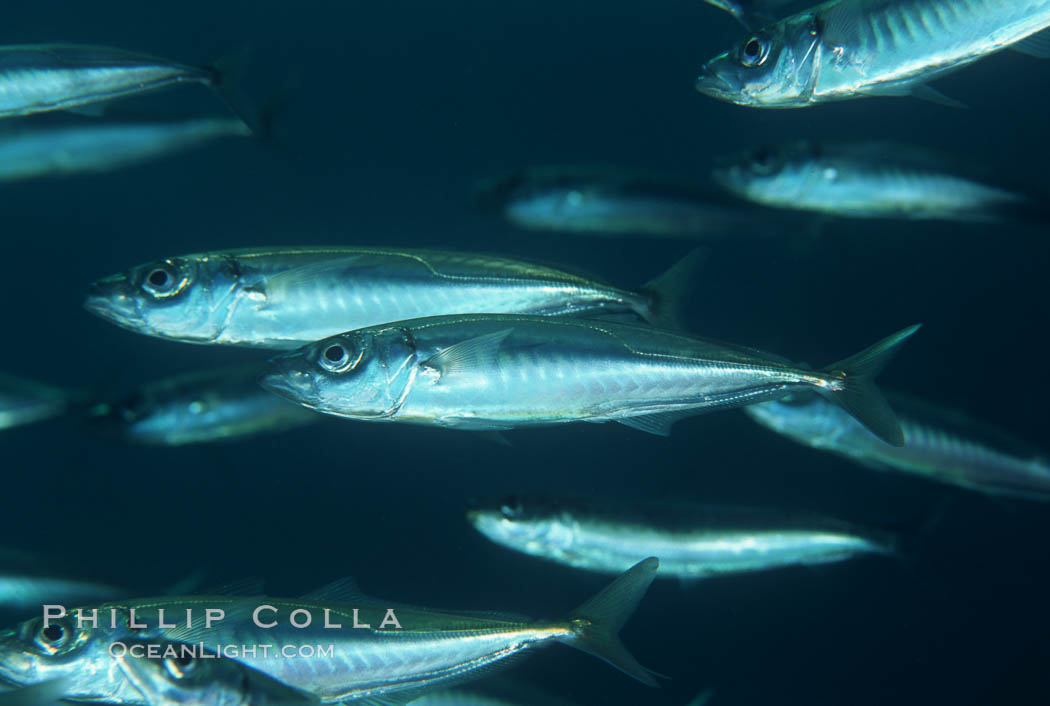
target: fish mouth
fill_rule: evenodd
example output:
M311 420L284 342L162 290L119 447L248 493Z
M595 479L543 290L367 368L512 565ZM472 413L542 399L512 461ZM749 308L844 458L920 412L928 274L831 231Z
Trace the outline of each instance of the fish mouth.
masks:
M125 293L126 287L126 280L121 276L116 276L94 282L89 286L88 295L83 304L84 308L91 313L124 327L129 327L137 325L141 319L136 300Z
M294 354L285 356L278 356L269 361L267 370L258 377L257 382L263 389L302 405L311 407L316 405L320 398L317 382L313 374L300 370L301 360L299 355Z
M701 93L709 96L725 100L732 100L738 93L734 85L720 72L710 64L703 64L694 85L696 90Z

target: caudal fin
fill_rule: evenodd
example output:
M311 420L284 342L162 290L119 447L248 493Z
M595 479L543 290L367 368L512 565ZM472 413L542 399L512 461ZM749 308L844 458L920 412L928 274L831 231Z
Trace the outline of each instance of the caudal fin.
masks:
M261 132L259 121L259 115L249 108L241 93L240 88L241 79L251 54L250 48L244 46L240 46L225 54L206 68L212 73L211 86L234 114L257 135Z
M568 618L573 630L573 635L562 640L566 644L596 656L645 684L655 687L659 686L650 671L640 665L619 639L618 633L634 611L656 575L659 564L658 558L650 557L640 562L624 573L598 594L570 613Z
M921 325L914 325L898 332L853 356L824 368L823 372L842 378L843 385L838 389L827 390L824 394L841 406L877 436L893 446L904 446L905 440L903 432L892 409L874 383L876 377L897 352L902 344L919 329Z
M681 310L687 294L693 285L693 281L697 272L707 259L710 250L699 246L691 251L662 274L645 284L642 291L649 296L649 309L647 318L649 323L670 329L681 328Z

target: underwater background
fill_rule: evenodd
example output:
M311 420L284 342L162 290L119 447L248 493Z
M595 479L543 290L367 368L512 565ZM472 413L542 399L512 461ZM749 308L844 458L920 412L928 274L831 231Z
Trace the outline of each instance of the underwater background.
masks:
M463 517L469 499L521 492L685 500L805 509L907 533L903 555L697 581L656 581L621 635L641 663L671 678L656 692L575 650L552 646L514 666L511 673L582 704L684 704L704 687L715 688L714 704L1046 704L1050 515L1040 502L992 499L898 474L872 472L794 444L732 412L685 419L667 440L614 424L579 424L509 433L510 447L461 432L334 420L298 430L229 443L172 448L137 447L99 436L75 419L26 427L0 436L4 482L0 532L6 547L68 558L68 571L152 593L198 572L208 585L259 575L274 595L297 595L348 574L372 595L435 607L502 610L558 618L608 581L501 549L474 531ZM266 352L178 345L122 331L80 308L90 281L163 256L233 247L312 244L438 247L512 255L591 273L623 287L638 287L686 253L694 242L521 232L475 210L470 197L477 180L534 164L601 164L651 169L703 180L717 156L796 138L891 139L935 147L1047 192L1047 63L1005 51L938 82L938 88L971 107L960 111L911 99L870 99L795 111L751 110L706 99L692 88L698 66L742 35L732 17L696 1L388 2L60 2L10 3L4 17L4 43L67 41L120 47L202 64L239 45L252 50L244 90L258 102L282 98L272 141L229 140L151 164L114 173L4 184L3 370L69 387L115 390L186 371L266 358ZM690 330L823 366L913 322L925 325L880 379L880 383L965 412L1045 447L1048 379L1045 292L1050 250L1045 227L842 221L811 229L786 224L715 240L687 307ZM160 117L225 111L208 90L192 86L135 101L136 108Z

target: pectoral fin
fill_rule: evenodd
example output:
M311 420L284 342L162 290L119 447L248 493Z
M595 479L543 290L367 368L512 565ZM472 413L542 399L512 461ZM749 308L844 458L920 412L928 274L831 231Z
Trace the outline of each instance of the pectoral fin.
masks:
M498 364L498 354L500 345L513 331L509 328L463 341L445 349L423 362L422 366L437 371L441 377L459 374L467 374L487 369L495 369Z

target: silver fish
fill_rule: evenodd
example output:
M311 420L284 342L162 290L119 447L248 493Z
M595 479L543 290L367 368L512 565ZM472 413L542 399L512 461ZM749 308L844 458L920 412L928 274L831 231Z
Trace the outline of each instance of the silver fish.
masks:
M713 172L715 179L733 194L766 206L858 218L934 219L960 221L993 221L1036 216L1036 208L1024 194L969 176L948 159L915 147L882 142L852 143L798 141L776 147L764 147L728 160Z
M0 46L0 118L26 115L57 110L73 109L122 97L159 90L183 83L202 83L215 89L231 107L229 87L221 67L194 67L142 54L106 47L60 43Z
M230 440L290 429L320 421L322 416L261 389L257 383L263 367L252 365L198 372L144 385L127 398L114 402L99 403L87 412L92 426L103 432L114 433L131 442L172 446Z
M617 635L654 579L659 563L654 557L638 563L561 621L533 621L517 617L443 612L382 601L361 595L351 583L342 581L299 599L223 596L145 599L98 605L98 622L78 621L76 610L45 625L41 616L0 632L0 679L14 686L27 686L57 679L67 680L66 699L146 704L140 692L122 675L111 653L111 645L128 640L187 643L213 654L221 654L296 689L312 693L324 703L337 703L356 699L397 700L402 703L444 686L482 676L488 668L511 656L556 641L593 654L647 685L655 685L654 677L629 654ZM205 609L223 610L222 621L205 624Z
M800 395L744 408L748 415L757 422L801 444L841 455L869 468L899 471L988 494L1050 500L1050 462L1003 432L986 427L954 412L898 395L889 396L898 413L906 444L901 447L892 447L883 443L839 409L812 395Z
M836 562L871 554L893 555L897 542L889 533L858 528L829 518L757 508L742 508L664 503L630 503L607 500L554 499L538 497L514 498L478 503L466 515L473 526L487 538L507 548L575 568L602 573L618 573L648 552L660 552L662 578L695 579L721 575Z
M550 230L599 235L639 234L666 237L724 236L750 230L759 230L761 225L752 214L720 203L699 187L663 177L616 170L566 167L544 167L521 170L503 179L484 182L478 188L477 202L483 210L494 212L518 227L533 230Z
M508 315L468 315L420 319L364 329L329 338L273 359L261 385L301 404L329 414L369 421L398 421L472 430L494 430L577 421L614 421L652 433L667 435L673 421L708 410L733 408L783 396L799 390L817 390L845 407L888 443L904 443L895 416L873 384L873 378L917 326L905 329L852 357L819 371L800 368L769 354L647 327L609 322Z
M81 398L81 393L49 385L0 372L0 430L7 429L60 416L68 411L71 404Z
M121 672L141 695L149 706L289 706L293 704L317 704L320 700L311 694L291 687L233 659L217 658L211 655L205 657L196 652L192 646L179 643L127 640L115 652L114 658Z
M646 320L673 319L678 297L703 255L697 250L638 292L619 289L547 267L516 260L467 253L371 248L300 247L224 251L170 258L95 282L85 303L86 309L129 330L163 338L193 343L238 345L288 349L348 330L408 318L479 311L563 315L633 314Z
M803 107L818 103L870 96L911 95L953 104L926 83L1009 46L1035 55L1050 56L1050 36L1038 33L1050 26L1050 0L832 0L758 30L703 66L695 87L704 94L741 105L776 108Z
M252 129L239 119L208 118L176 122L81 124L26 128L0 132L0 179L9 181L90 172L103 172L134 165L184 150L218 138L230 136L252 136Z

